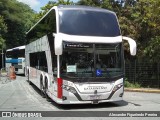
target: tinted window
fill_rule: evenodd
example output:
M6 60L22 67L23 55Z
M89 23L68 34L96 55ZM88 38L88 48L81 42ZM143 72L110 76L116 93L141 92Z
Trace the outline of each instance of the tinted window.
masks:
M39 22L27 35L27 43L29 43L38 39L39 38L40 38L47 34L54 33L56 32L56 18L55 11L53 10L51 11L50 12L50 13Z
M119 26L115 14L107 12L94 11L80 10L61 10L60 12L59 10L60 22L60 32L73 35L77 35L94 36L106 36L110 37L115 36L119 36L120 34Z
M85 77L84 81L85 80L88 78L104 78L108 79L115 78L115 77L123 75L123 67L124 63L123 56L122 44L121 43L109 44L102 44L82 43L77 43L63 42L63 51L64 51L61 57L61 76L67 79L68 78L80 78ZM90 79L91 81L95 79Z
M38 65L38 53L30 53L30 66L36 68Z
M48 72L48 69L46 55L44 51L42 52L30 53L30 66L38 69L43 71Z
M8 58L12 58L25 57L25 49L15 49L17 50L7 51L6 54L7 59Z
M50 47L51 56L52 62L52 70L54 74L57 74L57 56L55 55L54 42L54 38L52 34L49 34L47 35Z

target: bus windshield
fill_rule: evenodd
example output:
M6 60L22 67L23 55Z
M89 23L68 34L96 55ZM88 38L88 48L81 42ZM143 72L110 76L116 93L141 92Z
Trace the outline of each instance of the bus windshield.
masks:
M121 43L111 44L103 44L83 43L75 43L63 42L63 53L61 59L61 74L63 77L64 78L83 78L107 78L109 79L123 75L124 71L123 70L123 64L124 66L123 59L122 45Z
M60 28L60 32L63 33L73 35L91 36L98 36L113 37L118 36L120 35L120 31L116 16L115 14L109 12L97 11L81 10L73 9L69 10L59 10L59 14L60 22L59 20Z
M25 57L25 49L15 49L17 50L7 51L6 54L6 58L14 58Z

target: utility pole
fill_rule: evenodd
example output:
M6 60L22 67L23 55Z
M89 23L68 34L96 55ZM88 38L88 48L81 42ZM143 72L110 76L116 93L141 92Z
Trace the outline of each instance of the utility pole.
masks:
M2 68L4 68L4 64L3 53L4 55L3 50L3 46L2 48Z
M4 42L2 45L2 54L1 52L2 56L2 68L4 68L4 64L3 55L4 55L3 50L3 46ZM1 27L0 29L0 33L1 33ZM2 34L0 34L0 35L1 35Z

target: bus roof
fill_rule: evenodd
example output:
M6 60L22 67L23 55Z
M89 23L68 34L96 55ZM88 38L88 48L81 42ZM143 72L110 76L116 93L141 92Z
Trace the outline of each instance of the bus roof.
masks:
M5 51L10 51L20 49L25 49L25 44L24 46L20 46L9 49L8 49Z
M63 10L68 9L81 9L85 10L98 11L102 11L116 14L114 12L106 9L95 7L88 6L78 5L60 5L56 7L59 9L65 9Z

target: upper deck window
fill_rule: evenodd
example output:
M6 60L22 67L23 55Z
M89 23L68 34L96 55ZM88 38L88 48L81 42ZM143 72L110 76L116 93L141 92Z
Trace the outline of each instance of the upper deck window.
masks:
M63 33L73 35L93 36L97 36L112 37L118 36L120 35L120 31L116 16L115 15L115 14L109 12L97 11L84 10L80 9L80 10L74 9L70 10L61 10L59 11L60 23L60 32Z
M32 28L28 33L26 37L27 39L27 44L36 40L48 34L56 33L56 19L55 10L51 10L47 15Z

